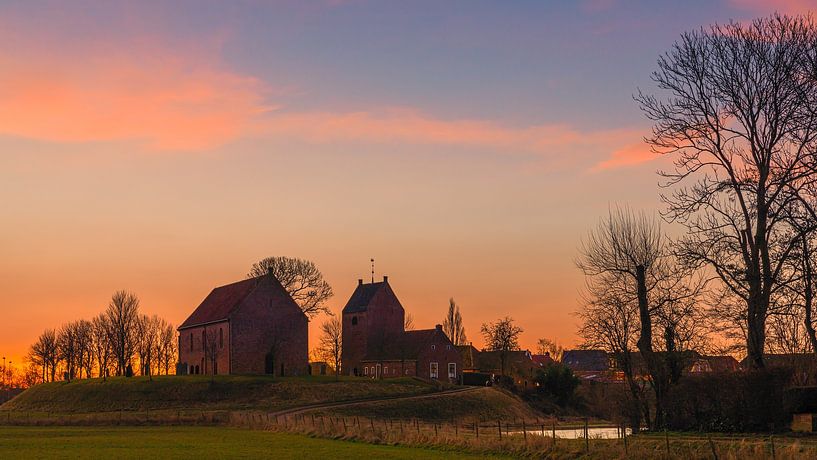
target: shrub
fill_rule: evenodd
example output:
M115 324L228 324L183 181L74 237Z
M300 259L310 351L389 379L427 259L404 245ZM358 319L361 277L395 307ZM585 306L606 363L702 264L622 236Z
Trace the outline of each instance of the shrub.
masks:
M790 379L790 371L776 369L775 370L686 376L668 394L666 403L667 427L672 430L692 431L741 432L755 432L778 431L787 429L791 420L792 399L786 388Z
M552 398L559 406L566 406L574 400L576 390L580 384L580 380L575 376L570 368L561 364L556 363L538 371L534 380L537 392Z

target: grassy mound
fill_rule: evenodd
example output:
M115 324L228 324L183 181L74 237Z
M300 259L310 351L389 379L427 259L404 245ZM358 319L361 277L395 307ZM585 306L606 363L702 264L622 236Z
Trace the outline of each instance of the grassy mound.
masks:
M43 384L32 387L0 407L1 411L17 411L75 413L91 413L98 412L185 409L219 410L232 409L276 410L318 403L431 393L437 390L437 386L411 378L375 380L346 377L336 381L334 377L315 376L307 377L274 378L267 376L217 376L213 379L208 376L154 376L151 382L147 377L96 379L75 380L71 382L56 382Z
M355 416L374 418L405 419L418 419L431 422L435 421L446 422L453 419L466 420L510 420L525 419L529 420L541 417L520 399L503 391L492 388L480 388L472 391L435 396L433 397L363 403L323 410L318 412L326 415Z

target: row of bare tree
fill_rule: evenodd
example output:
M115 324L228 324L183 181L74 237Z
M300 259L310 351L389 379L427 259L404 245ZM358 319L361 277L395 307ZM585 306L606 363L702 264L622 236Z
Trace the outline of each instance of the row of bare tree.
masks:
M157 315L150 316L139 313L139 299L135 294L125 291L115 292L106 310L91 320L81 320L70 322L57 329L46 329L29 349L28 362L40 370L40 382L53 381L59 378L70 380L77 378L106 377L110 375L134 375L133 367L137 362L140 375L169 374L174 371L177 358L177 344L175 328Z
M817 241L817 26L812 18L775 15L748 23L731 23L687 33L660 60L652 78L660 92L656 95L639 92L635 99L655 126L647 141L656 152L673 157L674 169L661 172L665 221L681 231L678 239L669 239L656 219L625 209L613 209L583 243L577 264L587 277L587 284L580 333L588 346L603 348L615 354L631 390L633 427L639 427L639 417L658 428L664 425L666 393L680 380L689 351L719 351L746 356L749 368L764 369L768 352L817 352L813 307L815 252ZM654 402L651 408L635 375L634 366L646 367Z

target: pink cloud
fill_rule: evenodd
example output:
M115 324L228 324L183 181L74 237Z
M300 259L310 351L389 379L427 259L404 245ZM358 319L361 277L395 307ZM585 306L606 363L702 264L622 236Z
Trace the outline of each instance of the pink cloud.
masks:
M207 55L194 52L174 53L161 46L133 45L107 50L89 46L81 53L60 55L47 50L30 49L0 55L0 134L19 136L59 142L77 142L123 140L135 140L154 150L194 150L214 147L240 136L250 128L250 121L268 108L264 103L265 85L260 80L230 71Z
M759 13L768 14L776 12L792 14L807 13L817 8L817 3L813 0L728 0L731 5L741 9L750 10Z
M629 145L614 151L606 160L600 162L591 169L594 171L598 171L614 169L631 166L634 166L654 160L660 157L660 155L652 151L646 143L642 142Z

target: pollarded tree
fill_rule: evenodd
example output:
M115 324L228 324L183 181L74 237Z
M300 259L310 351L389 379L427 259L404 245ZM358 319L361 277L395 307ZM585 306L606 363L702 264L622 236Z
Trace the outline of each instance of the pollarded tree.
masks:
M748 24L732 23L686 33L660 60L652 78L662 92L659 96L640 93L636 98L646 116L655 122L649 142L658 153L674 155L674 170L660 172L670 192L662 196L667 206L665 218L685 225L689 231L681 241L680 253L687 262L707 267L717 276L725 292L742 302L746 326L746 351L752 367L762 369L768 311L785 280L784 267L798 241L791 234L786 212L815 181L815 143L817 139L817 58L817 28L811 18L774 15ZM817 223L813 209L807 209L813 225Z
M321 272L312 261L295 258L283 257L269 257L253 264L247 276L252 278L264 275L271 271L308 318L312 318L321 313L332 314L325 302L334 295L330 285L325 281Z
M462 319L459 306L456 303L452 297L449 301L449 306L447 314L442 326L444 331L454 345L463 345L467 343L464 325L462 323Z

